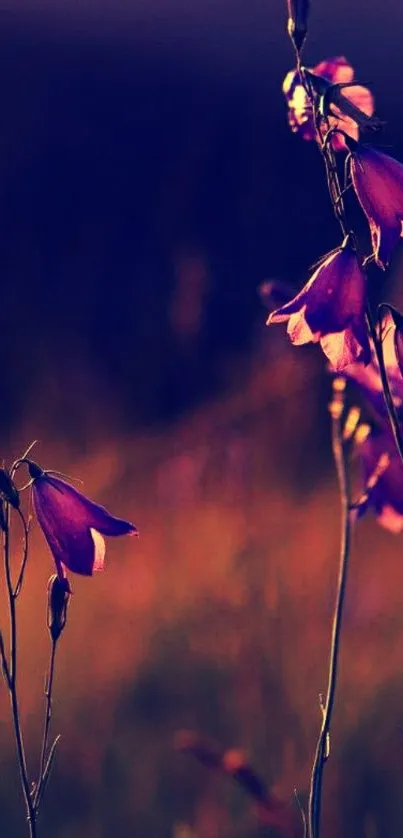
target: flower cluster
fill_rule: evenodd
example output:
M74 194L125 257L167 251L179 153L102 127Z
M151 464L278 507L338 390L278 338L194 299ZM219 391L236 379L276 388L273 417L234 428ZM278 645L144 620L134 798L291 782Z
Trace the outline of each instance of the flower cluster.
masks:
M379 129L381 124L374 115L374 102L370 91L354 79L354 70L344 57L340 56L322 62L309 70L301 66L287 74L283 84L291 130L305 140L316 141L324 159L333 206L343 231L343 241L331 252L323 256L313 269L307 282L296 296L277 294L277 303L267 319L267 324L286 323L288 334L293 345L318 343L328 359L330 371L345 375L358 388L372 415L372 432L360 446L363 481L366 488L357 510L359 517L369 508L373 509L381 524L394 532L403 529L403 466L387 420L396 421L403 429L403 316L386 303L380 308L377 326L373 323L368 301L366 266L370 261L383 271L387 268L403 231L403 165L384 152L363 142L359 134ZM346 188L351 188L368 222L372 251L363 255L356 236L348 227L343 196ZM307 10L305 6L300 11L290 6L289 25L298 56L301 48L295 41L295 32L299 32L302 46ZM344 154L345 184L341 185L336 151ZM274 300L273 287L266 296Z

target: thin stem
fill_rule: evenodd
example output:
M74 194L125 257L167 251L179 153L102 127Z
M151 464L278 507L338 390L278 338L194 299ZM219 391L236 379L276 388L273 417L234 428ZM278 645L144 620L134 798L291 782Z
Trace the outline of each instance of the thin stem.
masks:
M26 564L28 556L28 545L29 527L22 512L20 508L16 510L20 518L23 528L23 555L19 573L17 581L14 590L14 598L16 599L19 595L21 591Z
M342 618L346 587L351 535L350 493L344 452L340 416L332 415L332 444L338 479L341 503L342 522L339 569L336 601L332 629L326 702L322 708L322 724L317 744L311 779L308 819L308 832L309 838L319 838L321 809L322 787L324 766L329 754L329 737L336 690L342 623Z
M22 789L26 807L30 838L36 838L37 834L36 827L36 814L31 795L20 721L17 687L17 636L16 613L16 599L13 588L10 563L10 507L8 502L5 506L6 527L3 544L4 548L4 560L6 583L9 604L10 626L10 650L9 677L7 681L9 689L13 723Z
M34 800L34 806L36 811L38 811L39 806L42 795L47 758L49 731L52 712L52 695L55 664L55 656L57 644L57 640L52 639L50 656L49 669L46 682L45 691L46 704L45 707L45 715L39 771L38 780Z
M379 367L385 404L392 432L400 457L403 463L403 440L398 417L392 395L386 368L383 351L382 337L378 335L369 306L367 304L366 315L367 325L374 347Z

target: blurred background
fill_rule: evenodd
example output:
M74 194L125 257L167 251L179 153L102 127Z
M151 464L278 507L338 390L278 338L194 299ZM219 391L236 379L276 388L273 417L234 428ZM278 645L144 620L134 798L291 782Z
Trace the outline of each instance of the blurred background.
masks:
M286 800L297 787L304 802L320 719L318 694L325 689L328 645L337 571L339 512L327 421L329 390L323 358L314 348L292 349L281 327L265 328L266 313L256 289L265 280L282 279L300 288L312 263L339 242L316 149L290 134L280 85L294 58L285 33L285 3L272 0L153 0L3 0L0 7L0 215L1 455L10 459L38 437L35 460L83 479L86 492L140 527L140 540L123 539L108 545L107 570L92 579L74 579L68 625L58 652L53 730L63 735L41 818L40 838L259 838L270 835L238 788L172 748L175 730L188 727L213 738L223 748L241 748L270 786ZM402 539L385 533L369 518L357 530L350 578L331 760L326 769L324 819L327 838L400 838L403 828L403 592ZM344 53L363 82L372 82L379 116L387 122L381 143L403 160L403 102L400 92L403 7L400 0L318 2L313 2L306 64ZM40 744L44 678L48 652L45 622L46 584L53 565L40 534L35 532L24 594L19 602L22 711L32 774ZM26 834L10 730L8 698L0 689L0 823L7 838ZM376 296L390 290L399 302L399 254L387 283L372 290Z

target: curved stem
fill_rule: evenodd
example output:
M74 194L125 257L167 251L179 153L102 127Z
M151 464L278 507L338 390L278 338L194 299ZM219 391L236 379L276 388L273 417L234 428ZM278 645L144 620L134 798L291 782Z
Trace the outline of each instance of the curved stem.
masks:
M6 583L9 605L10 627L10 656L8 685L9 689L13 723L21 782L26 807L30 838L36 838L37 834L36 827L36 814L31 795L20 720L17 687L17 635L16 612L16 599L12 583L10 561L10 508L7 502L5 511L6 519L6 529L4 533L4 560Z
M15 511L17 511L21 521L23 529L23 554L19 573L17 581L14 590L14 598L18 597L21 591L26 564L28 556L28 546L29 526L26 521L25 517L20 508Z
M332 441L333 453L337 471L341 502L342 518L342 525L339 569L336 602L333 620L326 701L322 709L323 716L321 728L317 744L311 779L308 820L308 832L309 838L319 838L321 809L322 787L324 766L329 754L329 737L336 690L343 610L346 588L351 535L350 494L346 465L343 446L340 416L332 415Z
M373 319L369 306L367 304L366 314L367 326L374 346L379 368L385 404L392 432L400 457L403 463L403 439L396 410L391 391L384 358L383 351L382 337L379 337Z

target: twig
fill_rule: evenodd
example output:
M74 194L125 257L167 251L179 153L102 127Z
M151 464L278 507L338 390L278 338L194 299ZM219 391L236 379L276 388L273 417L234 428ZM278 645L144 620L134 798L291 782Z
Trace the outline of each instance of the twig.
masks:
M47 772L46 770L49 760L46 759L47 755L50 724L52 712L52 696L55 662L55 656L57 644L57 640L51 639L51 647L49 667L45 688L45 696L46 700L44 726L41 751L39 774L34 799L34 806L37 813L47 777Z

